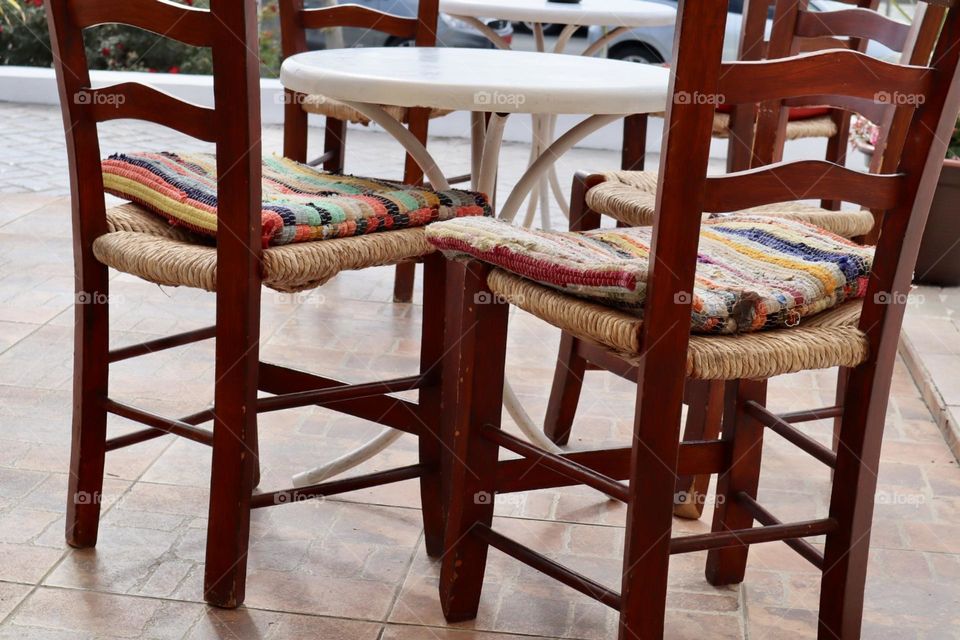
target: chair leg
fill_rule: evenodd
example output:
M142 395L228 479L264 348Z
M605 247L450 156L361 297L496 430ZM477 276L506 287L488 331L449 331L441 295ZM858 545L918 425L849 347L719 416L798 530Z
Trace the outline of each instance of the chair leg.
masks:
M345 150L347 131L347 122L334 119L329 117L325 119L325 129L324 152L332 154L323 164L323 169L328 172L337 174L343 173L345 166Z
M839 523L838 530L827 535L824 550L824 571L821 588L818 638L822 640L841 638L855 639L860 637L870 538L884 424L890 385L890 373L896 349L882 356L882 361L872 368L864 365L850 371L844 403L845 410L840 435L829 515Z
M727 383L723 422L723 439L731 445L731 465L719 476L712 532L719 532L747 528L753 525L754 518L737 497L741 492L756 499L758 489L763 441L763 425L746 413L743 406L752 401L765 406L766 399L766 380L740 380ZM741 545L722 549L715 549L708 552L706 567L706 579L715 586L734 584L742 582L745 574L749 545Z
M445 286L446 262L440 253L436 253L424 258L424 296L420 364L421 374L428 376L431 382L419 392L420 419L425 431L419 438L419 463L433 469L420 478L421 507L424 526L424 535L427 554L431 557L438 557L443 553L444 511L441 476L441 460L443 449L441 424L442 392L441 388L444 347Z
M441 570L439 590L443 613L449 622L473 619L477 614L484 575L488 544L470 532L476 523L491 525L493 516L498 446L482 436L482 428L489 426L499 428L501 420L508 305L497 301L495 297L477 295L489 292L486 285L487 267L475 261L465 266L450 262L448 275L451 279L451 290L459 292L459 303L451 301L457 311L448 317L446 343L455 353L456 369L445 375L444 401L447 418L444 427L453 448L448 452L450 501L448 507L445 549Z
M648 114L638 114L628 116L624 119L624 123L621 158L621 169L627 171L643 171L645 163L648 119Z
M658 640L663 639L673 518L674 494L680 443L680 427L683 381L663 380L663 394L657 395L650 393L653 379L661 379L652 373L645 379L642 365L637 380L637 408L635 413L622 577L619 640Z
M298 94L289 90L285 90L284 121L283 150L284 156L297 162L307 163L308 134L308 114L303 110L301 102L302 94Z
M562 332L556 368L545 419L544 432L555 443L562 446L568 442L578 404L587 363L578 354L576 337ZM601 223L601 216L586 205L586 193L589 187L586 183L584 177L578 174L573 180L571 195L569 229L574 232L599 228Z
M216 382L215 387L212 466L204 586L204 599L211 605L229 608L238 607L244 600L250 521L250 504L256 464L257 421L256 402L258 388L260 291L259 282L255 276L250 279L255 286L222 287L217 296ZM222 247L218 252L218 259L228 262L219 255L225 253Z
M80 548L93 547L97 542L106 448L106 413L104 404L108 391L108 348L109 336L108 273L106 266L96 261L91 254L83 258L75 308L74 407L72 421L72 441L66 517L66 541L71 546Z
M415 283L416 269L416 262L403 262L396 265L393 298L395 303L411 303L413 296L413 291Z
M850 120L851 116L849 112L839 110L832 116L837 126L838 133L827 140L826 160L843 166L845 165L847 156L847 148L849 137ZM842 205L842 201L838 200L822 200L821 207L828 210L839 211Z
M720 437L724 397L724 383L720 381L705 381L689 380L686 389L688 412L683 438L684 442L707 440L715 440ZM674 515L687 519L699 519L703 513L707 493L709 489L710 475L677 477Z
M556 367L545 417L544 428L545 435L552 441L561 446L568 443L581 392L583 380L588 362L578 354L578 338L564 331L561 337Z

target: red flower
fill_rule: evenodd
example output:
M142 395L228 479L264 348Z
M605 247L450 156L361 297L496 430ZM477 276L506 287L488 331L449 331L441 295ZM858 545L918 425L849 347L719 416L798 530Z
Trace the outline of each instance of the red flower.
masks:
M108 47L105 47L101 49L101 54L106 57L110 55L111 51Z
M178 66L174 66L169 68L168 72L174 74L178 73L180 72L180 68Z

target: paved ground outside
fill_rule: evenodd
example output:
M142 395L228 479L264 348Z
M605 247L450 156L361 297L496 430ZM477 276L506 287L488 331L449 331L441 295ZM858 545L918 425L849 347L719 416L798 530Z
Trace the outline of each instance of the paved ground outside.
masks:
M62 542L71 403L73 271L62 124L56 108L0 105L0 639L185 638L313 638L381 640L517 640L521 638L612 638L617 616L602 606L493 551L479 618L450 628L442 620L436 593L438 565L424 554L417 487L409 482L322 501L282 506L253 513L247 607L234 611L208 609L201 598L209 450L168 436L109 454L101 538L97 550L71 551ZM960 344L954 319L960 308L957 292L924 289L908 311L909 360L933 374L917 382L901 360L896 367L879 482L864 639L937 640L960 638L960 470L938 424L949 422L924 402L939 393L946 410L960 403L960 388L938 382L957 378ZM264 293L263 359L356 381L408 374L416 368L421 306L391 303L392 268L344 274L314 293L295 296ZM769 640L815 637L818 573L781 543L754 546L744 585L716 590L703 580L703 553L672 559L667 638ZM573 488L499 499L497 528L616 588L625 509L590 490ZM373 425L315 408L264 415L261 424L263 488L288 487L290 475L339 455L379 430ZM111 371L111 395L168 415L183 415L209 405L214 380L211 341L116 364ZM112 346L120 346L213 323L214 299L209 293L155 286L119 273L113 280ZM766 444L761 500L784 520L826 516L829 474L772 434ZM543 418L559 333L518 310L512 318L508 365L521 400L536 419ZM589 373L572 446L586 448L623 444L629 439L634 388L609 374ZM831 404L836 374L826 371L781 377L771 382L772 408L779 411ZM354 173L399 177L402 154L383 134L361 131L353 135L348 170ZM104 154L122 150L197 149L158 127L118 122L104 126ZM564 185L575 168L613 169L617 154L577 149L559 163ZM468 155L462 140L435 140L430 145L451 174L465 171ZM367 471L414 462L416 441L406 436L398 446L363 468ZM500 189L507 189L527 160L525 146L506 147ZM710 506L703 521L676 521L678 533L707 531ZM808 433L828 443L830 423L811 423ZM279 129L265 130L264 150L279 150ZM111 416L111 433L132 430L131 424Z

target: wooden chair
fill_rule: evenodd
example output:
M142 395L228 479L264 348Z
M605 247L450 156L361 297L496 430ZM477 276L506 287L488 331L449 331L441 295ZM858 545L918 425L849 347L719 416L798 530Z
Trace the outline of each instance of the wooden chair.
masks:
M435 47L438 16L438 0L420 0L417 18L402 17L354 4L342 4L325 7L305 8L303 0L279 0L282 57L286 57L307 51L307 30L347 27L375 30L399 39L412 40L416 46ZM307 96L287 90L285 94L284 131L284 155L301 163L308 162L308 114L322 115L325 119L325 137L323 154L308 163L333 173L344 172L348 123L370 124L368 118L342 103L324 96ZM388 110L406 125L421 143L426 143L429 119L446 115L446 111L423 108L407 109L387 106ZM415 273L415 261L397 264L394 294L395 301L408 302L412 299ZM417 163L407 154L402 182L419 185L425 176ZM469 181L469 175L452 178L451 185Z
M871 9L857 8L843 11L845 22L829 18L823 13L806 13L806 1L778 5L771 44L746 42L743 46L745 59L754 60L758 50L780 57L812 49L810 41L822 47L831 42L842 43L842 48L863 49L868 41L877 41L903 53L903 61L915 64L928 63L944 14L942 8L921 6L912 27L884 19ZM612 172L586 186L586 192L574 194L571 215L571 230L585 230L600 227L601 215L608 215L628 226L651 224L655 207L657 178L655 173L631 172ZM591 347L565 331L561 338L557 364L544 424L545 434L561 446L568 442L586 370L603 369L592 357ZM757 104L734 105L732 116L735 123L746 119L757 132L750 136L750 146L758 151L734 161L743 170L781 159L786 130L790 126L785 109L766 108L763 113ZM760 208L760 212L783 215L807 221L846 237L871 237L871 229L878 229L877 214L866 211L835 211L799 202L791 202ZM723 391L716 382L691 381L687 391L688 416L685 439L716 438L721 428ZM896 166L908 128L911 109L896 109L894 104L879 102L866 107L869 116L884 124L881 146L893 141L886 154L887 172ZM677 488L677 515L694 519L701 515L708 478L680 477ZM749 2L747 21L754 19L756 7L763 6L762 18L766 19L768 2ZM790 100L791 105L820 104L815 96ZM748 134L731 135L731 144L746 139ZM796 28L800 13L808 17ZM843 372L838 393L842 396ZM880 165L874 165L873 172L881 171ZM751 32L748 24L743 31Z
M97 542L105 453L170 433L213 447L204 595L211 604L231 608L243 603L251 510L419 477L427 545L431 554L440 553L442 538L439 475L439 375L444 289L444 264L416 228L262 249L259 63L257 55L257 13L255 0L212 0L209 11L160 0L46 0L70 166L77 286L73 429L66 525L67 542L74 547L93 547ZM259 360L260 285L289 292L315 288L342 270L392 264L416 258L425 260L424 336L419 373L378 383L350 384ZM168 224L134 204L106 209L97 123L119 118L147 120L216 145L218 226L215 245ZM329 408L420 436L418 464L307 487L252 494L258 476L257 413L315 405ZM121 23L145 29L188 44L212 48L214 108L188 104L145 85L130 82L92 90L83 41L85 28L108 23ZM177 419L151 413L112 397L108 391L109 363L216 337L214 407ZM109 349L109 266L159 284L200 288L216 292L216 325L118 349ZM147 425L147 429L109 439L107 433L108 413ZM386 394L416 390L420 402L400 400ZM220 268L231 277L217 279ZM212 421L212 431L198 428Z
M836 35L810 37L798 32L795 39L771 33L770 41L766 39L765 30L767 19L776 0L746 0L739 52L739 60L760 60L781 55L784 46L789 53L792 46L807 52L838 47L865 50L867 39L855 37L855 30L843 29ZM842 109L832 109L825 115L793 120L786 114L787 122L776 142L781 150L785 141L815 138L827 139L826 160L839 164L845 164L851 116L850 112ZM714 125L715 131L724 132L729 141L727 160L728 171L738 171L751 167L755 128L758 112L757 105L737 105L730 114L716 114ZM841 0L864 10L858 16L870 22L868 11L876 12L880 0ZM824 209L839 210L841 203L834 201L824 201L821 205ZM819 107L818 103L794 106ZM726 129L721 128L726 118ZM776 16L773 24L779 24Z
M936 0L950 7L930 65L909 66L882 62L856 51L830 51L756 63L720 63L727 0L681 0L676 72L670 92L724 95L730 103L783 105L783 101L813 95L833 107L869 111L879 91L914 96L909 139L894 171L873 176L820 160L780 163L717 177L707 177L713 105L675 99L669 106L643 319L567 295L480 262L450 263L451 290L460 295L459 315L449 315L447 340L457 346L458 372L443 393L456 407L444 429L452 441L446 547L440 579L441 604L450 622L476 616L490 546L620 611L620 639L662 639L670 555L707 550L706 578L713 585L742 582L750 545L781 540L822 571L818 637L859 639L881 441L900 328L922 232L960 102L960 10L954 0ZM812 198L838 199L885 212L862 308L854 301L789 328L730 336L690 335L693 290L702 212L738 211L757 205L794 200L799 193ZM567 330L593 345L608 369L638 382L632 447L556 455L539 450L501 431L501 389L510 303ZM586 484L628 504L621 593L610 589L493 530L493 501L474 497L576 484ZM768 428L835 471L828 517L784 524L757 500L764 433ZM776 416L765 407L766 379L787 372L834 366L849 366L850 374L842 404ZM687 377L726 381L723 440L680 443L681 406ZM711 534L671 537L675 484L679 475L719 473L718 501ZM802 433L793 423L836 416L841 418L840 445L835 452ZM576 179L578 193L603 176L580 176ZM840 12L825 21L835 29L852 14ZM497 461L501 447L520 455L520 459ZM823 552L802 539L825 535ZM481 295L492 304L472 304Z

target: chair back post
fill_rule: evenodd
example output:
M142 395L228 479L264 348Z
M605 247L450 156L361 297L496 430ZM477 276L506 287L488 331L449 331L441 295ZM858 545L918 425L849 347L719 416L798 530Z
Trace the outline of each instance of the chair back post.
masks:
M746 169L750 167L754 137L754 129L758 113L758 105L752 104L733 105L730 113L728 142L727 171L732 172ZM744 61L765 59L768 45L765 34L766 20L773 0L746 0L743 11L743 18L738 51L738 59Z
M750 167L769 165L782 157L789 117L789 111L781 101L768 101L759 105ZM769 43L767 59L785 58L797 53L800 46L799 40L795 37L800 12L808 8L810 0L775 0L775 8L773 26Z
M930 90L919 100L910 122L897 169L898 174L906 176L903 205L891 209L884 215L877 246L874 266L861 319L861 328L867 333L876 352L886 343L896 344L899 338L900 323L910 288L921 239L943 163L960 108L960 11L955 5L956 0L934 0L951 6L929 68L932 79ZM888 355L892 367L892 351Z
M686 376L686 353L689 340L692 299L701 214L704 202L703 189L690 188L689 177L707 175L720 66L702 62L721 59L728 0L680 0L678 7L679 25L673 46L677 71L671 78L666 116L670 133L664 136L650 255L651 272L638 339L643 360L638 372L638 398L634 429L628 511L622 588L621 627L633 630L637 637L662 638L670 535L676 478L672 471L678 453L682 403ZM664 580L650 580L649 576L664 576Z
M279 0L278 9L281 32L281 52L283 58L307 51L306 36L306 31L303 25L301 15L304 10L304 0Z
M437 40L437 32L439 17L439 0L420 0L418 4L418 22L416 30L415 45L422 47L431 47L436 46Z
M71 10L72 0L45 0L47 18L64 127L69 171L76 267L79 285L85 272L98 268L90 249L95 239L107 232L102 173L99 168L101 157L96 120L91 112L88 91L91 85L82 29L74 23Z
M261 163L262 159L257 9L256 0L211 0L211 13L220 25L213 46L214 96L218 128L216 137L218 184L218 261L222 252L227 251L243 261L249 275L259 277L259 255L262 244L261 221ZM248 261L241 252L257 258ZM232 275L247 277L248 273L238 274L231 271Z
M431 47L436 46L436 34L439 17L439 0L419 0L415 42L415 46L422 47ZM421 143L426 143L428 134L430 115L430 109L422 108L411 108L408 112L408 128ZM404 182L408 184L419 184L423 183L424 171L411 155L407 154L405 158L404 173Z
M828 536L824 550L824 579L821 591L819 624L822 637L859 637L862 624L863 590L866 578L874 500L886 412L901 326L920 242L960 104L960 12L954 0L937 0L936 4L950 7L932 61L933 83L923 102L914 114L897 170L906 177L904 204L890 209L883 217L874 264L860 319L860 328L868 338L871 352L866 362L851 371L843 403L844 413L837 449L838 453L829 515L840 524L838 532Z

